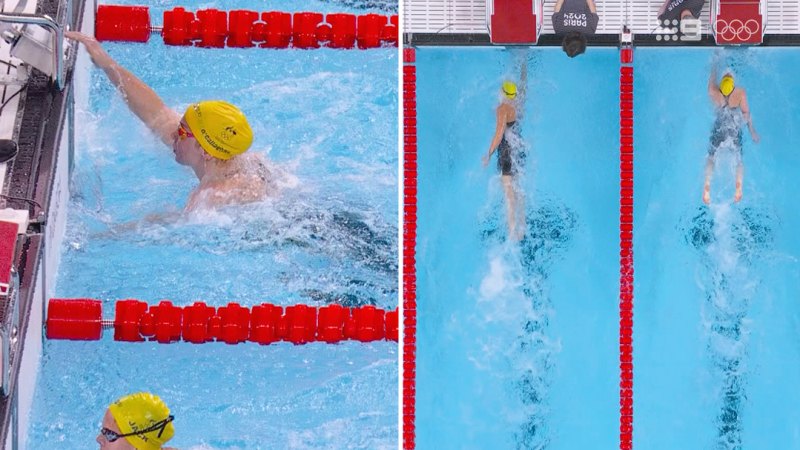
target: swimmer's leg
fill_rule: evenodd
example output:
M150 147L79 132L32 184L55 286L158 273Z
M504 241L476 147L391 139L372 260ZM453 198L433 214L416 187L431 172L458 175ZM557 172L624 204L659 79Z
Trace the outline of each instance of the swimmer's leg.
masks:
M515 189L513 183L513 179L511 175L502 175L501 178L505 193L507 210L508 234L509 239L517 240L516 225L515 227L516 217L516 201L517 201Z
M527 229L526 222L526 218L524 201L524 197L518 189L514 189L517 196L516 220L517 232L517 240L521 240L523 239Z
M734 201L738 202L742 199L743 181L743 174L744 170L743 165L740 159L737 165L735 192Z
M703 202L706 204L710 204L711 199L710 196L710 190L711 178L714 168L714 157L710 154L707 159L705 170L705 178L703 194Z

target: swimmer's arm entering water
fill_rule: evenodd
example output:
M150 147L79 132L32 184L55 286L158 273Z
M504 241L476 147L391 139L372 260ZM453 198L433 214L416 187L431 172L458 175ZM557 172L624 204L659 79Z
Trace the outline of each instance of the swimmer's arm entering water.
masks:
M94 38L78 32L68 31L64 35L83 44L95 65L104 70L110 81L121 91L122 95L132 112L166 144L171 147L180 121L180 116L175 112L167 107L160 97L145 83L115 61L102 47L98 41Z
M489 161L492 155L499 145L502 139L503 134L505 130L507 120L506 119L506 112L505 108L499 107L497 109L496 116L497 120L495 133L492 140L488 153L484 156L483 161L484 167L488 166Z

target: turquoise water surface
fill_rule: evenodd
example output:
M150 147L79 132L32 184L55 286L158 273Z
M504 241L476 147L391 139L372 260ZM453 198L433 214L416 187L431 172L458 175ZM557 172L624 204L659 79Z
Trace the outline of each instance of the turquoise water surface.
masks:
M770 449L799 447L800 391L795 383L800 373L800 350L797 345L800 241L796 233L800 219L795 203L799 189L796 177L800 163L796 119L800 113L797 103L800 87L794 76L798 68L797 49L717 49L686 50L642 49L636 51L635 108L636 121L635 215L636 295L634 336L635 362L635 447L654 449ZM718 151L709 208L701 202L704 166L714 115L706 88L712 63L735 74L737 86L746 90L760 144L755 144L745 129L743 141L744 184L742 202L733 203L735 159L729 151ZM664 80L670 80L671 89L665 89Z
M263 303L373 305L389 310L397 307L397 47L368 50L329 50L207 49L165 46L156 35L148 44L105 43L110 54L154 88L169 106L181 112L193 101L222 98L236 104L247 114L256 136L251 152L261 153L270 163L282 193L259 204L196 213L165 221L145 220L150 215L179 215L197 181L189 169L176 164L171 150L162 144L135 118L102 72L92 68L88 107L79 108L78 145L62 262L54 294L59 297L89 297L103 300L107 318L112 316L114 301L133 297L153 304L165 298L183 306L199 300L215 307L234 302L247 306ZM397 447L397 343L391 342L294 345L284 343L261 345L115 343L109 331L101 342L46 341L29 430L29 449L92 448L106 405L129 392L144 390L159 394L173 410L177 433L171 444L180 448L248 449L356 448L389 449ZM396 13L396 3L353 4L312 2L273 4L270 9L319 11ZM263 9L263 3L251 1L204 3L202 7ZM151 11L154 23L161 23L161 11L180 4L160 2Z
M417 52L419 147L418 311L417 442L419 449L460 448L534 448L541 449L614 448L618 442L618 172L618 52L595 48L573 61L554 49L532 49L528 54L495 49L420 48ZM507 240L505 202L494 158L486 169L480 164L495 130L495 111L503 79L520 77L519 59L528 67L528 94L519 119L527 157L519 182L525 198L527 233L521 243Z

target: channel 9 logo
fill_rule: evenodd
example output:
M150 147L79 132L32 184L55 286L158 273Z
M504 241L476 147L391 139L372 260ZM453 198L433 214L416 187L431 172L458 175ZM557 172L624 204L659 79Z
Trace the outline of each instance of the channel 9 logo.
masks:
M689 17L679 21L676 19L659 21L659 26L662 27L662 32L656 35L656 41L672 41L695 42L701 40L701 20Z

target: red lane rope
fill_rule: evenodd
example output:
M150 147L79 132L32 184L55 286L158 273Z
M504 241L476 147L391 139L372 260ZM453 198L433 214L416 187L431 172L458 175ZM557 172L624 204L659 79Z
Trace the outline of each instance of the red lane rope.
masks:
M334 304L319 307L304 305L283 306L265 303L248 308L235 303L214 307L199 301L182 307L165 300L154 306L135 299L117 301L113 320L103 320L102 301L94 299L51 299L48 303L46 325L47 339L100 340L104 328L114 328L114 340L130 342L153 341L164 343L183 341L199 344L214 341L235 344L249 341L264 345L280 341L302 344L316 341L334 343L349 339L365 342L385 339L398 341L398 310L386 311L370 306L349 308Z
M633 241L633 159L634 154L633 139L633 48L628 45L621 48L620 89L620 305L620 450L632 450L633 446L633 303L634 298Z
M404 276L403 297L404 330L403 345L403 449L415 449L415 427L416 315L416 277L415 260L417 209L417 139L416 84L415 49L406 47L403 51L403 80L404 144L404 207L403 272Z
M151 26L149 8L145 6L102 5L97 8L95 23L95 36L102 41L147 42L153 30L160 30L165 44L181 46L193 45L208 48L239 47L285 48L290 47L308 49L323 46L342 49L355 48L365 49L398 44L398 15L388 16L376 14L357 15L345 13L324 14L312 12L299 12L293 13L274 11L260 13L256 11L236 10L228 12L215 9L202 9L195 13L178 6L163 13L163 26L159 28Z

